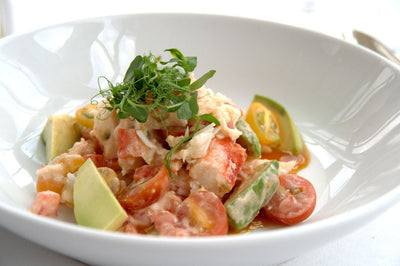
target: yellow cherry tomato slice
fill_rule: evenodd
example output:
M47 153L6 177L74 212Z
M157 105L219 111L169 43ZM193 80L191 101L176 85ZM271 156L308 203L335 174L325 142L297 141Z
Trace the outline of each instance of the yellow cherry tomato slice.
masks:
M75 114L76 116L77 122L81 125L87 128L93 128L94 123L94 119L98 112L96 106L96 105L91 104L87 104L87 105L83 107L78 109Z
M262 145L266 145L278 142L280 139L280 126L279 121L275 114L267 109L264 105L258 102L253 102L250 106L245 119L254 131Z

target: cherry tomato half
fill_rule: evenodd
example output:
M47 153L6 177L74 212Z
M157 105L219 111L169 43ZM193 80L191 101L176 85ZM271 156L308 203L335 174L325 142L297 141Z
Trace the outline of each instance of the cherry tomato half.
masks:
M279 177L280 184L278 189L268 203L264 208L266 214L279 222L290 225L301 222L308 218L312 213L316 204L316 193L312 184L307 180L295 174L286 174Z
M109 159L105 159L103 154L88 154L83 156L86 161L89 157L91 159L96 166L97 167L107 167L112 169L116 171L119 171L121 168L118 163L118 159L117 158Z
M154 176L150 176L142 181L138 183L133 182L119 195L118 199L122 207L129 211L133 211L145 208L158 201L166 192L169 186L170 182L169 174L167 169L163 164L159 169Z
M159 166L155 165L144 165L136 169L133 178L133 180L135 183L139 183L150 176L154 176L157 172L159 170Z
M198 191L193 193L182 202L177 208L176 213L180 226L187 229L191 235L198 236L207 236L226 235L228 230L228 223L225 208L221 201L214 193L207 191Z
M280 126L279 121L275 114L267 109L264 105L258 102L253 102L250 106L245 119L249 124L256 134L261 144L269 144L274 143L280 140Z

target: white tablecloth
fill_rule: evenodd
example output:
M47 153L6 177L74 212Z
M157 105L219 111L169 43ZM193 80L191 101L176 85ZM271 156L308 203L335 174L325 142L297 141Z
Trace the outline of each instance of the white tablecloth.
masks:
M3 33L7 35L28 32L43 27L68 21L100 16L132 13L155 12L183 12L221 14L255 18L275 21L307 28L350 41L354 41L351 35L351 30L355 28L370 33L389 45L398 53L400 49L400 35L397 31L400 27L400 1L385 0L375 1L348 0L342 1L307 0L301 1L290 0L278 1L257 1L251 0L218 2L217 0L187 1L172 0L168 1L156 0L151 1L95 0L76 0L62 1L40 0L31 1L25 0L0 0L0 5L4 12L2 17ZM400 203L394 203L393 207L379 217L371 217L371 223L353 233L294 259L283 264L284 266L302 265L400 265ZM0 227L0 265L84 265L79 262L32 243Z

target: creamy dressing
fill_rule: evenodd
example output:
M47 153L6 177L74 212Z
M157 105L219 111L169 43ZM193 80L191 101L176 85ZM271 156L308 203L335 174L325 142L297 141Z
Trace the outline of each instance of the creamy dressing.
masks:
M190 140L179 147L171 156L170 169L173 174L165 191L152 205L146 205L147 198L157 197L160 192L160 183L149 189L147 197L139 198L136 203L147 207L142 209L130 211L130 216L121 231L133 233L145 233L154 231L154 221L168 221L165 225L158 228L161 233L181 235L197 234L196 229L191 226L192 218L196 220L200 217L185 217L179 220L174 211L185 198L198 191L205 191L213 193L221 200L221 205L234 188L244 190L248 184L257 167L272 160L268 159L247 159L246 151L241 147L245 156L239 156L240 150L234 148L233 144L239 146L236 141L242 133L235 126L236 122L242 117L244 112L238 108L228 97L203 87L198 90L198 97L199 115L210 114L218 120L220 125L201 120L199 129ZM111 113L102 109L107 104L103 102L96 107L101 116L94 119L94 126L90 131L88 139L83 138L70 149L68 156L102 155L104 160L98 163L106 164L104 173L110 170L116 174L104 179L116 197L135 187L133 176L139 168L145 165L163 165L165 156L170 149L174 147L193 132L194 122L178 118L176 113L170 113L160 114L160 118L151 113L143 124L131 118L117 120L116 116L117 110ZM42 169L38 170L38 178L51 181L62 187L61 194L61 203L72 204L72 189L74 181L73 173L79 168L55 161ZM231 209L229 215L239 223L245 222L247 215L256 216L269 190L270 183L268 177L261 180L265 189L260 193L250 189L235 199L235 209ZM280 162L279 175L295 171L299 162L294 159ZM118 139L118 133L128 129L131 139L126 140ZM177 129L181 130L180 135L168 134ZM130 147L121 147L119 143L129 143ZM154 175L142 177L147 180L153 179ZM119 155L124 148L126 153L125 157ZM270 152L274 149L264 147L264 151ZM207 220L207 224L204 228L199 226L203 231L209 225ZM204 217L199 218L200 224ZM114 166L109 162L115 161Z

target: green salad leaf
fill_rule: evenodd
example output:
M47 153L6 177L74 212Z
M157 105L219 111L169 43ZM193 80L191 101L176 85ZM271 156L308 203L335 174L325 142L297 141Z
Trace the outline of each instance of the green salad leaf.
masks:
M179 119L196 119L196 128L194 132L182 140L167 153L164 162L171 176L171 171L169 166L172 154L180 145L190 140L199 129L199 118L212 123L219 125L219 121L215 117L210 114L204 114L199 117L199 108L197 100L198 94L196 90L202 87L209 79L213 77L216 71L212 69L192 83L189 74L193 72L197 65L197 57L185 57L177 48L165 49L173 57L167 61L162 61L160 56L157 57L152 54L136 56L129 66L126 72L122 83L113 84L105 77L98 77L105 79L108 85L108 89L102 89L99 84L100 90L99 94L106 99L106 104L105 108L111 112L117 110L116 119L124 119L128 118L135 119L141 123L146 123L149 114L153 114L157 117L162 118L162 112L176 112Z

